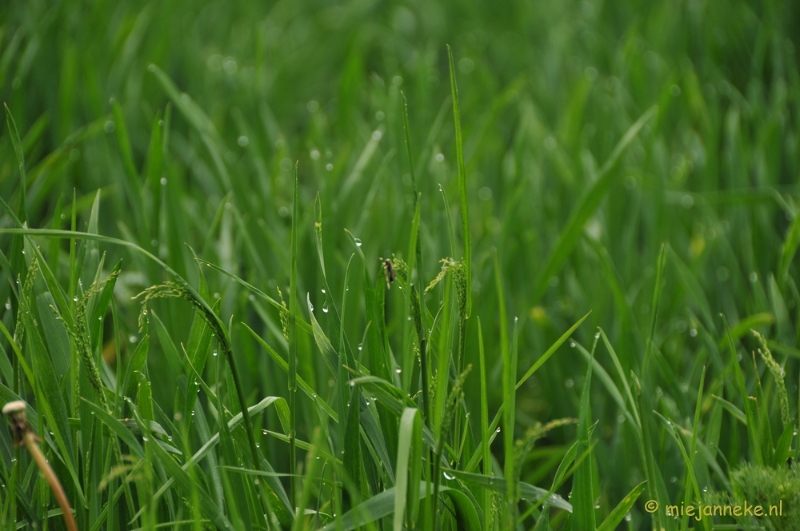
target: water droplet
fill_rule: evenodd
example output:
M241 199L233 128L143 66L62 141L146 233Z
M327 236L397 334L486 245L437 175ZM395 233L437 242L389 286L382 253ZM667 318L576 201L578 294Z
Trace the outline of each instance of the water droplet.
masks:
M438 188L440 192L443 192L443 188L441 184L438 184Z
M163 176L160 180L160 184L163 186L166 186L167 184L167 179L164 177Z
M320 154L319 150L315 149L312 149L310 153L310 157L314 160L318 160L320 158Z
M398 368L395 369L395 373L397 374L401 374L402 373L402 369L398 367Z
M594 337L596 338L594 339L599 339L600 337L600 332L597 332Z
M630 522L632 520L632 516L631 513L627 513L624 518L626 522Z
M499 427L495 430L496 431L494 432L499 434L501 432L501 428Z
M333 170L333 165L332 163L328 163L327 165L326 163L325 169L330 172Z
M74 298L73 296L73 301L76 302L78 301L78 297L76 295Z
M359 344L357 348L358 348L359 351L362 351L363 349L363 344Z
M328 313L329 309L329 308L326 301L323 305L322 310L324 313Z
M749 274L749 280L752 282L757 282L758 278L758 273L754 271Z
M137 340L137 336L135 335L130 335L129 338L129 342L131 343L135 343Z
M352 389L355 385L355 382L351 380L349 383L349 384Z
M438 153L437 155L436 153L435 160L438 162L443 162L445 158L443 154L442 153Z
M314 312L314 307L312 303L309 302L309 307L310 311Z
M357 247L361 247L362 246L362 242L359 238L355 238L354 241Z
M444 478L448 480L452 480L456 477L450 474L449 474L445 471L443 474Z
M11 305L10 301L7 301L5 304L5 306L6 310L10 310L11 309Z
M237 141L238 145L242 147L246 147L249 143L249 140L247 136L242 135L238 137Z
M212 353L213 356L216 357L218 356L218 351L216 350L215 349Z
M698 332L697 333L697 329L693 328L691 329L690 330L690 336L692 337L696 337Z
M372 134L372 139L378 141L376 140L380 140L382 138L382 134L380 130L375 130Z
M569 345L571 348L575 348L576 347L576 343L573 341L571 341Z
M567 379L565 382L565 386L568 388L572 388L574 385L574 381L571 379Z
M670 483L674 483L673 484L677 482L677 477L673 476L672 478L671 476Z
M248 298L251 301L255 301L255 296L252 294L250 294Z
M325 294L326 293L326 289L324 288L322 288L321 291L321 293Z

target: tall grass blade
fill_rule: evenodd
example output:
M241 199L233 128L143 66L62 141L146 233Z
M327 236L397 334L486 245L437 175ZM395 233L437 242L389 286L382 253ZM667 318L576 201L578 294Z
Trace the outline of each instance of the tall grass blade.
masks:
M289 468L290 478L290 500L295 504L295 493L294 478L296 463L296 453L295 442L297 418L296 392L297 388L297 327L296 323L297 309L297 256L298 250L297 246L299 225L299 196L298 165L296 162L294 176L291 239L291 257L289 315L289 342L288 375L289 406L290 414L290 430L289 434L290 442Z
M586 222L596 210L607 193L616 174L612 171L623 152L638 135L647 122L657 114L657 107L651 107L627 131L612 152L608 159L600 169L596 178L584 191L573 210L555 245L534 283L535 289L535 300L540 300L551 277L557 273L558 269L564 262L579 240Z
M453 55L450 46L447 46L450 77L451 96L453 107L456 151L458 171L459 192L462 227L462 234L464 249L464 259L467 281L467 316L471 315L472 301L472 276L471 253L471 243L465 165L464 160L460 113Z

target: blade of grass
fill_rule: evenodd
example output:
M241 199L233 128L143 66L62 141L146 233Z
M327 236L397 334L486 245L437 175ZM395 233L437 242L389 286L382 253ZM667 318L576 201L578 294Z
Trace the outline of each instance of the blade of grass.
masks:
M402 531L404 515L408 529L412 529L414 525L414 520L413 516L418 500L419 489L409 489L408 485L418 485L422 462L420 453L421 447L421 423L417 409L407 408L403 413L400 422L397 460L393 527L394 531Z
M288 370L288 384L290 419L290 454L289 458L290 488L290 499L294 507L296 503L296 497L294 479L296 460L295 438L297 418L296 392L297 388L297 327L296 323L297 307L297 248L299 216L299 197L298 164L296 162L294 176L291 239L291 258L289 314L289 347Z
M577 467L572 490L572 501L574 509L572 517L574 529L596 530L594 493L593 492L593 465L591 453L586 460ZM578 427L578 442L577 453L581 453L587 450L591 445L592 416L591 411L591 401L590 396L593 364L589 362L580 401ZM593 360L598 339L596 336L590 356Z
M466 178L466 171L464 161L462 132L454 61L451 47L447 45L452 103L454 120L456 152L457 158L459 191L464 251L464 259L467 281L467 316L471 315L472 301L471 243Z
M637 136L647 122L657 114L658 107L651 107L629 128L599 171L595 181L587 187L572 212L553 249L550 253L534 284L535 288L535 300L540 300L551 278L566 259L579 240L585 223L595 211L610 188L615 175L612 171L624 151Z
M514 531L516 527L517 504L519 497L519 488L515 473L514 433L515 426L516 404L516 378L518 335L518 318L515 317L511 348L502 353L503 365L503 420L504 460L504 474L508 487L506 498L505 528L510 531Z
M489 445L488 404L487 394L488 376L485 360L484 343L480 317L478 317L479 372L481 400L481 439L483 471L483 475L487 477L492 477L491 457ZM484 489L483 510L484 516L483 527L487 530L491 528L491 495L488 489Z

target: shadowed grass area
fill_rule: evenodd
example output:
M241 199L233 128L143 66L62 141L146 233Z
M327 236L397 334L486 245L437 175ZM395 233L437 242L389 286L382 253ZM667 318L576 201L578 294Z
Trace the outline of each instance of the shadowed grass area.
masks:
M7 123L0 133L0 333L0 403L26 400L28 420L70 503L79 529L360 529L709 530L718 525L797 529L795 478L800 336L797 249L800 242L798 8L786 2L461 2L174 2L13 3L0 12L0 91ZM61 510L34 462L0 429L0 528L62 529ZM670 516L667 505L784 502L782 518Z

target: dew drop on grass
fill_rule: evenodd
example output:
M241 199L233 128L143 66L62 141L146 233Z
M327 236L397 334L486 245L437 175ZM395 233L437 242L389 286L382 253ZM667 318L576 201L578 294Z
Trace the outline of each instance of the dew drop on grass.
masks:
M130 335L129 338L129 342L131 343L135 343L137 340L137 336L134 335Z
M691 331L689 332L691 337L696 337L698 332L697 333L697 329L693 328L689 330Z
M576 346L576 343L573 341L570 342L570 347L573 348L577 347Z
M328 163L327 165L326 163L325 169L330 172L333 170L333 165L332 163Z
M359 351L362 351L363 349L363 345L361 344L359 344L357 348L358 348Z
M160 184L163 186L166 186L167 184L167 179L164 177L163 176L160 180Z
M494 432L499 434L501 432L501 428L499 427L495 430L496 431Z
M397 374L401 374L402 373L402 369L398 367L398 368L395 369L395 373Z
M329 308L326 301L323 305L322 310L324 313L328 313L329 309Z
M444 478L448 480L452 480L456 477L450 474L449 474L445 471L443 474Z
M212 354L215 357L219 356L218 355L218 351L214 350Z
M312 303L309 302L309 307L310 311L314 312L314 307Z
M565 382L565 386L568 388L572 388L574 385L574 381L571 379L567 379Z
M355 238L354 241L357 247L361 247L362 246L362 242L359 238Z
M322 288L321 291L321 293L325 294L326 293L326 289Z
M6 302L5 305L6 310L10 310L11 309L11 305L10 300Z
M249 142L249 140L247 136L242 135L238 137L237 142L239 146L244 147L248 146Z
M670 482L674 484L675 483L677 482L677 477L673 476L672 478L671 476Z
M627 513L624 518L626 522L630 522L632 520L632 516L631 513Z

